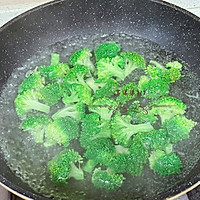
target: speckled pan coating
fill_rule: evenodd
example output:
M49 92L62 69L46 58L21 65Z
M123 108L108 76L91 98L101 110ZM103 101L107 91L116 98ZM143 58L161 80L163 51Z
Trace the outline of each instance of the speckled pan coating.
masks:
M0 31L0 88L9 76L13 69L17 67L38 51L50 45L74 35L103 33L125 33L142 37L157 43L167 50L171 50L175 52L182 58L200 75L200 19L189 13L172 5L160 1L140 0L68 0L64 1L58 1L41 6L26 13L21 15L2 27ZM1 155L0 160L0 181L12 188L34 199L46 199L33 194L31 189L17 178L6 166L5 162ZM184 178L182 183L177 187L154 199L160 199L178 193L193 184L200 179L200 161L199 165L195 167L189 176Z

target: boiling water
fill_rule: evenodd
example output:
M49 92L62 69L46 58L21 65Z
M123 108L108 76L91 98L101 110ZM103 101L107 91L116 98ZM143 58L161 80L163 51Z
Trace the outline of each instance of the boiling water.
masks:
M78 200L85 199L89 200L102 199L134 199L140 197L145 199L167 190L176 185L190 172L199 159L200 155L200 150L198 147L200 144L200 139L199 132L200 128L199 124L191 131L190 138L179 143L174 146L174 150L181 158L184 167L181 174L164 177L160 177L149 170L148 166L144 166L144 171L140 177L133 177L127 176L123 185L117 192L106 192L95 189L91 183L91 176L86 173L84 181L69 180L69 184L65 186L55 186L49 179L49 175L47 171L47 162L50 160L64 148L56 146L46 148L41 144L36 144L31 135L18 129L21 122L15 112L13 102L16 96L18 87L27 73L36 66L49 64L51 53L59 53L62 62L67 62L70 54L76 50L85 47L93 49L99 44L106 41L115 41L121 45L124 51L135 51L141 54L148 60L152 59L164 64L169 61L178 60L182 62L184 66L183 73L185 75L181 80L171 84L170 95L177 97L187 104L187 111L186 116L197 122L200 122L200 97L195 96L200 89L200 81L196 74L190 71L184 61L178 59L176 55L162 49L157 45L149 41L123 34L118 35L90 36L79 36L57 43L46 50L35 55L13 72L5 85L0 98L0 142L3 153L11 170L26 183L36 192L56 200L63 199ZM78 143L72 142L69 146L78 150ZM134 73L128 80L134 80ZM187 97L192 94L195 97Z

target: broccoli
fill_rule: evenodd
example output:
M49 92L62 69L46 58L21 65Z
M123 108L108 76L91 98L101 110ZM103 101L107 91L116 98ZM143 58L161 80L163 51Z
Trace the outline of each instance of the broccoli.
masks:
M66 118L60 118L56 119L51 123L48 126L46 130L44 146L51 146L55 144L63 145L66 147L67 147L72 139L74 139L78 138L79 134L79 127L78 123L75 119L68 117L64 117Z
M115 77L122 81L125 79L124 65L125 65L124 59L120 56L116 56L112 58L108 58L110 57L100 59L97 63L97 72L98 78L107 80L108 79L112 77Z
M111 120L111 128L112 136L115 141L116 142L122 145L124 145L126 146L130 144L131 140L130 140L133 135L139 132L148 132L154 129L150 123L138 124L131 124L131 117L128 115L115 115L113 118L112 122Z
M125 62L125 77L131 74L131 72L138 68L140 68L144 70L146 66L146 62L142 56L135 52L122 52L120 55L124 58Z
M185 116L180 116L178 115L174 117L168 120L167 120L163 123L163 127L166 131L168 133L168 137L169 137L171 142L174 143L175 143L184 139L189 138L189 134L192 129L197 123L191 120L186 118Z
M86 114L85 116L82 120L81 128L80 143L83 148L89 148L93 143L91 142L95 139L100 138L109 138L111 137L110 122L106 120L100 119L100 115L96 113L89 113L91 114Z
M80 164L83 162L81 157L78 152L77 152L72 149L68 149L70 150L64 150L57 155L50 161L48 163L48 169L50 173L50 177L53 182L62 184L66 184L68 183L67 180L73 177L74 178L77 180L83 180L84 178L84 174L81 168L80 169ZM77 164L78 166L75 165Z
M69 67L67 63L59 63L59 55L55 54L52 54L51 57L51 65L47 66L41 66L39 69L40 74L45 77L48 81L53 81L60 80L68 73L69 69Z
M88 87L88 85L86 84L84 79L89 76L88 68L86 66L82 65L75 65L74 67L70 69L68 74L65 76L64 81L68 82L69 84L78 83L76 84L81 84L86 87Z
M115 101L109 98L105 97L104 98L95 100L92 105L88 105L88 108L90 112L94 112L99 114L100 115L102 119L109 120L110 120L112 115L113 115L113 110L114 112L116 108L117 110L118 105L119 104Z
M110 168L117 173L128 173L132 175L133 176L137 176L141 175L143 167L143 166L147 161L148 155L148 151L141 142L141 140L137 138L135 138L137 136L135 136L133 142L131 146L128 150L129 151L124 151L121 153L116 153L112 158L108 164L109 168Z
M94 51L95 57L96 57L96 61L99 61L100 59L109 57L112 58L110 57L115 57L118 53L120 50L120 46L114 42L107 42L105 43L104 43L98 46Z
M175 98L176 97L167 96L169 97L162 97L159 99L152 102L151 106L151 110L149 110L149 114L159 115L161 119L161 122L164 123L165 121L170 119L176 115L180 114L184 114L186 109L186 105L180 100Z
M89 71L89 72L94 73L96 69L95 68L91 60L90 60L92 56L91 51L92 50L86 49L81 49L76 51L70 56L70 57L69 61L72 66L79 65L83 65L88 67Z
M121 187L125 178L124 177L122 174L116 174L110 171L109 169L105 170L101 170L101 168L96 168L92 176L92 182L96 188L108 190L116 190Z
M23 93L25 91L29 90L34 89L38 91L40 91L40 89L44 86L45 82L45 79L35 70L33 74L25 78L18 88L18 93Z
M109 79L106 81L104 86L99 89L96 90L94 94L94 98L98 99L99 98L107 97L111 97L116 91L118 88L118 84L116 80L115 82L115 80L111 78L112 79Z
M134 140L139 140L143 146L147 149L161 149L165 150L167 146L171 143L170 142L167 132L163 129L158 129L160 130L153 130L149 132L145 133L138 133L134 138Z
M160 78L153 79L149 79L149 78L145 76L141 76L140 80L138 84L138 87L139 91L145 91L145 94L143 96L147 98L159 98L159 97L167 95L169 92L169 85L165 81Z
M55 82L56 83L51 83L46 85L42 88L40 92L42 97L41 98L44 102L45 103L49 105L50 106L51 106L58 103L58 102L61 98L63 94L62 91L62 89L59 84Z
M33 137L36 143L44 143L45 131L47 127L52 121L50 118L44 115L40 114L35 114L37 115L28 116L21 124L19 128L32 134L33 134Z
M54 120L62 117L71 117L75 119L79 120L84 117L85 113L85 104L81 103L77 103L75 104L66 104L64 108L60 110L58 110L55 114L54 113L52 117Z
M124 103L136 97L137 95L137 85L133 82L131 83L130 83L123 85L120 89L120 93L116 100L117 101L123 103Z
M182 67L181 63L177 62L178 61L172 62L170 62L166 64L166 68L155 61L150 61L150 64L152 64L147 66L146 73L152 78L160 78L169 83L175 82L175 81L180 79L181 77L181 71ZM154 65L155 66L151 66L153 65Z
M111 159L115 153L115 146L110 139L106 138L97 138L99 139L95 139L92 141L92 145L90 145L90 149L89 147L84 154L84 155L88 160L86 164L83 169L87 172L91 172L92 170L97 164L101 164L107 166L110 162Z
M137 101L136 101L132 103L127 110L127 114L131 116L132 118L133 123L136 124L149 123L154 124L158 119L159 118L152 113L149 113L148 109L150 108L146 107L140 106L140 103Z
M179 173L181 172L182 164L180 159L175 153L171 153L167 154L163 151L159 150L155 150L157 151L152 152L151 156L149 158L149 162L150 168L160 175L162 175L161 176L174 174Z
M40 111L45 113L49 113L50 107L47 105L40 103L38 100L41 96L39 92L35 91L32 89L33 90L28 90L23 92L23 93L18 94L14 101L15 105L15 109L19 117L23 117L29 112L32 110L35 110Z
M68 87L69 93L65 93L63 96L63 100L62 98L63 103L67 104L71 103L80 102L84 103L88 105L92 103L93 98L92 97L91 91L86 87L85 88L82 84L78 84L74 83L75 84L68 85Z

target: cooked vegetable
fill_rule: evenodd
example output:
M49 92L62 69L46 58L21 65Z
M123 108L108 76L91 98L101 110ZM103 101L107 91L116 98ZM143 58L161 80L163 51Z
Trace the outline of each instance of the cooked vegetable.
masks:
M69 57L69 63L60 63L58 54L51 54L51 65L37 67L30 76L26 77L19 86L17 95L14 103L16 112L22 120L19 128L32 134L36 143L43 143L45 147L54 148L59 145L63 150L48 162L48 168L51 180L56 183L68 184L68 180L72 177L78 180L83 180L85 171L86 179L90 178L95 188L114 191L121 187L127 175L136 176L142 176L144 166L149 162L150 169L162 176L181 172L182 164L181 159L177 156L174 144L190 137L190 132L197 123L185 117L186 105L179 99L168 95L170 91L171 84L181 79L182 64L177 61L168 62L165 66L155 61L146 62L144 58L136 52L120 52L120 46L114 42L106 42L96 47L95 51L85 48L76 51ZM129 80L130 76L135 76L135 82ZM40 114L40 112L45 113L49 115Z
M79 153L75 151L70 149L71 150L64 150L61 152L50 161L48 163L48 169L50 173L50 177L52 181L58 183L65 184L69 183L66 181L71 178L75 178L77 180L82 180L84 179L84 175L82 170L79 165L83 162L83 160ZM78 166L75 165L77 164Z

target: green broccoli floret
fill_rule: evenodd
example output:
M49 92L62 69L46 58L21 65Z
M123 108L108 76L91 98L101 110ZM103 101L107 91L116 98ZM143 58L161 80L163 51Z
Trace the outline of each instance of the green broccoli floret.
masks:
M108 168L108 170L101 170L101 168L96 168L92 176L92 182L96 188L98 188L108 190L116 190L121 187L125 178L124 178L122 174L116 174L112 172L110 172Z
M144 58L142 56L135 52L122 52L120 55L124 58L125 62L125 77L131 74L135 69L139 68L144 70L146 66L146 62Z
M62 79L68 72L69 71L69 67L67 63L59 63L59 55L57 54L52 54L51 57L51 65L47 66L41 66L39 69L40 74L45 77L48 81L54 81Z
M154 79L149 79L149 78L145 76L141 76L140 80L138 84L138 87L139 91L145 91L143 95L144 97L149 98L159 98L159 97L167 95L169 92L169 85L165 81L160 78Z
M189 134L192 129L197 123L191 120L186 118L185 116L180 116L178 115L174 117L168 120L167 120L163 123L163 127L166 131L168 133L168 137L169 137L171 142L174 143L175 143L184 139L189 138Z
M155 61L150 61L150 65L147 67L146 72L152 79L155 78L160 78L169 83L175 82L175 81L180 79L181 77L181 71L182 67L181 63L180 63L176 61L167 63L165 68L163 65L162 67L162 65ZM155 66L152 66L153 65Z
M107 166L109 163L112 157L115 153L115 146L110 139L106 138L97 138L99 139L95 139L92 141L92 145L88 148L84 154L84 155L88 160L85 166L84 167L84 171L89 172L91 172L94 167L98 164L101 164Z
M84 103L88 105L92 103L92 97L91 90L86 87L85 87L81 84L77 84L75 83L68 86L69 93L65 93L62 100L63 102L63 103L67 104L76 102L80 102Z
M150 123L138 124L131 124L131 120L132 118L128 115L116 115L112 118L114 119L111 121L111 128L112 136L115 141L116 142L122 145L124 145L126 146L130 144L131 140L130 140L133 135L139 132L148 132L154 129L152 125Z
M137 136L135 136L133 142L133 143L129 149L128 150L121 153L117 153L113 156L108 165L109 167L110 168L117 173L128 173L132 175L133 176L137 176L141 175L143 167L143 165L147 162L148 154L147 148L142 144L140 139L136 138L135 137Z
M23 117L29 112L32 110L35 110L40 111L45 113L49 113L50 107L47 105L40 103L38 100L41 96L39 92L35 91L32 89L33 90L28 90L23 92L23 93L18 94L14 101L15 105L15 109L19 117Z
M94 73L96 71L95 67L92 62L91 59L92 55L91 50L87 49L81 49L76 51L75 51L70 57L69 61L72 66L78 65L82 65L87 66L90 72Z
M123 103L124 103L136 97L137 95L137 86L136 84L132 82L133 83L129 83L124 85L120 88L120 93L116 100L117 101Z
M110 122L106 120L100 119L100 115L96 113L92 113L85 115L85 116L82 120L81 128L80 143L83 148L89 148L93 143L91 142L95 139L100 138L109 138L111 137Z
M25 78L18 88L18 93L21 93L28 90L34 89L39 91L44 85L45 83L45 79L35 70L33 74Z
M64 108L60 110L58 110L55 114L54 113L52 117L54 120L59 118L66 117L71 117L78 120L82 119L85 115L85 104L81 103L77 103L75 104L66 104Z
M131 106L130 105L128 109L127 110L127 114L131 116L132 118L133 124L137 124L148 123L154 124L158 119L159 118L152 113L149 113L149 108L145 106L146 107L141 106L139 102L138 101L134 101L136 102L133 102Z
M112 58L108 58L110 57L100 59L97 63L97 74L99 79L104 79L106 80L112 77L114 77L118 78L118 79L123 81L125 78L125 74L124 69L123 69L125 64L124 59L120 56L116 56Z
M109 97L113 95L117 90L118 88L118 84L116 80L115 82L115 80L111 78L112 79L109 79L106 81L104 86L99 89L96 90L94 94L94 98L99 99L97 98Z
M180 100L173 97L167 96L169 97L161 97L160 99L153 101L151 105L152 107L151 111L150 109L149 112L150 114L159 115L161 119L161 121L163 124L165 120L168 120L175 116L175 115L184 114L186 109L186 105Z
M170 142L167 132L163 129L158 129L160 130L153 130L149 132L145 133L138 133L134 138L134 140L139 140L143 146L147 149L160 149L165 150L167 146L171 143Z
M162 176L167 175L179 173L181 172L182 164L180 158L174 153L167 154L163 151L159 150L157 150L153 152L149 158L149 160L150 168L160 175Z
M58 102L61 98L63 94L62 89L59 84L55 82L56 83L51 83L44 86L40 91L42 97L41 98L44 102L45 103L49 105L50 106L54 105L54 104L58 103Z
M110 57L110 58L116 56L120 50L120 46L114 42L105 42L107 43L103 43L97 47L94 51L95 57L96 57L96 61L99 61L100 59Z
M89 77L89 75L88 68L86 66L82 65L75 65L74 67L70 69L68 74L65 76L64 81L69 82L67 83L71 84L75 83L85 85L83 86L88 87L88 85L86 84L84 79L87 77Z
M64 117L66 118L60 118L56 119L51 123L48 126L46 132L46 138L44 145L47 146L51 146L55 144L63 145L66 147L67 147L72 139L74 139L78 138L79 134L79 128L78 121L75 120L75 119L68 117Z
M34 139L36 143L44 143L45 131L47 127L52 121L50 118L44 115L40 114L35 114L37 115L28 116L21 124L19 128L32 134L33 134L33 139Z
M109 120L110 120L112 115L113 115L113 113L118 106L118 103L115 101L109 98L105 97L105 98L95 100L92 105L88 105L88 108L90 112L94 112L100 115L102 119Z
M50 161L48 163L48 169L50 173L50 177L53 182L57 183L66 184L68 183L67 180L73 177L74 178L77 180L82 180L84 179L84 175L82 169L80 168L80 164L83 162L81 157L78 152L77 152L72 149L68 149L70 150L64 150L61 152ZM75 165L77 164L78 166Z

